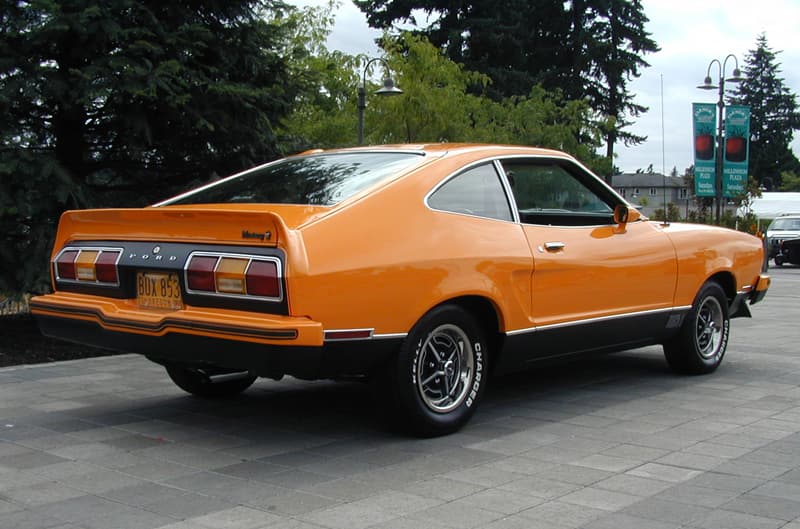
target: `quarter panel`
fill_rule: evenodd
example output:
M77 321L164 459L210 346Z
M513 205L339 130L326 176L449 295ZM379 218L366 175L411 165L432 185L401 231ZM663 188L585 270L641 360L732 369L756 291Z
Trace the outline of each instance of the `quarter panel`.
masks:
M526 326L530 305L531 255L521 227L513 223L431 210L424 205L423 197L450 168L445 167L441 172L425 174L395 182L368 197L306 227L303 234L307 255L307 272L289 277L288 289L293 313L305 315L322 322L326 329L347 328L374 328L376 334L405 333L429 309L446 300L465 295L477 295L489 298L497 307L502 327Z

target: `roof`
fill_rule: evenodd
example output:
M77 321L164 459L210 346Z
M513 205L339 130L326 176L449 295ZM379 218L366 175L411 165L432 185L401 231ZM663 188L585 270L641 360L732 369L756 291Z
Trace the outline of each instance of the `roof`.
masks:
M783 214L796 214L800 215L800 192L763 192L761 197L754 198L749 210L760 218L775 218ZM739 212L740 216L744 212L741 207Z
M471 143L441 143L396 144L374 145L325 150L319 149L311 149L297 154L308 154L339 151L387 151L396 150L438 153L459 153L472 151L476 152L489 151L499 153L506 151L520 152L531 155L556 156L573 158L568 154L558 150L520 145L485 144Z
M641 188L658 187L665 187L680 188L688 185L682 177L664 176L659 173L622 173L613 176L613 186L617 188L626 187L637 187Z

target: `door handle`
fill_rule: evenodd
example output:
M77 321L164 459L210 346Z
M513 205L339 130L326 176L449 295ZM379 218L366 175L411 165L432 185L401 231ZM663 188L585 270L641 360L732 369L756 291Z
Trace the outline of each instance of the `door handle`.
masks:
M547 242L544 244L544 248L549 252L556 252L560 251L564 249L566 245L562 242Z

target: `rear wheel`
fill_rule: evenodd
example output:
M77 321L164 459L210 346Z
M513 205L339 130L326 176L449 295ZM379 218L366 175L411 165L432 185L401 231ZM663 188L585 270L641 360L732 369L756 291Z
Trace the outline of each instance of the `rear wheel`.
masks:
M729 334L729 318L727 297L720 285L714 282L707 282L700 290L678 334L663 345L666 359L671 368L677 372L689 374L703 374L712 372L720 365L726 351Z
M232 372L228 370L209 368L190 367L174 365L170 365L165 367L169 376L176 385L188 393L205 398L217 398L231 396L241 393L253 384L257 377L246 372Z
M471 314L457 305L445 305L434 309L423 317L413 328L404 342L393 364L387 385L391 398L405 423L415 433L428 436L448 434L458 430L471 418L484 391L487 380L487 349L484 333Z

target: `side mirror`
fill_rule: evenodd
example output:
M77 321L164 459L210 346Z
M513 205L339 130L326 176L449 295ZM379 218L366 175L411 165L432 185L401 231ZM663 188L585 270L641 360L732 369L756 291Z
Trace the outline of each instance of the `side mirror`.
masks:
M630 210L627 206L622 204L618 204L614 209L613 215L613 219L616 224L621 225L625 225L628 221Z
M638 210L631 208L624 204L619 204L614 208L613 219L616 224L623 226L628 223L636 221L641 219L641 214Z

